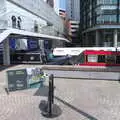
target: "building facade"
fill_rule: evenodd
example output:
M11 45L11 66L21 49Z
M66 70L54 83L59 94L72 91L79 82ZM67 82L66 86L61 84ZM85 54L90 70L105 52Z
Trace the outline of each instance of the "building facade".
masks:
M103 47L101 46L108 47L119 47L120 45L120 0L81 0L80 13L80 18L82 38L83 46L92 46Z
M66 8L67 18L71 20L78 21L80 20L80 13L79 15L80 11L80 0L66 0Z
M71 36L74 41L77 39L77 32L79 28L79 21L77 21L69 20L68 23L68 30L69 36Z
M38 29L41 30L41 27L46 26L48 22L51 25L54 31L59 31L61 34L63 31L63 27L64 29L63 23L61 19L54 11L51 7L42 0L31 0L27 1L21 0L1 0L0 3L0 29L5 29L9 27L15 27L15 23L13 26L12 21L15 21L15 19L19 21L19 24L21 21L21 29L24 29L30 31L34 31L34 29L38 24ZM19 16L19 20L18 18ZM51 14L48 14L49 13Z
M48 0L46 1L53 9L54 7L54 0Z
M59 14L60 4L60 0L54 0L54 11L55 11L58 16Z
M0 32L2 32L4 30L11 29L11 28L24 30L26 31L35 32L48 35L57 36L62 36L64 31L64 27L62 19L58 16L52 8L43 0L28 0L30 1L22 0L0 0ZM17 44L13 46L17 49L27 49L27 39L20 40L18 39L14 41L17 42L13 44ZM15 38L11 38L12 40L13 42ZM32 41L32 37L31 40ZM30 42L32 43L34 42Z
M67 0L66 3L66 13L68 21L68 26L67 24L68 28L68 32L69 40L70 38L72 42L75 43L77 43L75 42L79 40L77 40L78 38L77 32L79 28L80 16L80 0Z

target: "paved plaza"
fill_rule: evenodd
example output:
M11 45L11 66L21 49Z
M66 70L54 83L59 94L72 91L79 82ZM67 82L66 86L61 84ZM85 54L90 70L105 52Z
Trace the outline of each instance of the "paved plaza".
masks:
M120 120L120 92L119 94L120 89L120 85L119 81L113 81L95 80L69 79L55 78L55 103L61 108L62 112L62 114L58 117L53 119L56 120ZM4 90L5 84L6 84L5 79L6 79L5 75L6 69L5 70L1 70L0 75L0 105L1 109L0 110L0 120L48 120L48 118L44 118L41 114L40 105L41 101L46 100L47 100L48 86L47 80L44 87L42 88L36 88L25 90L13 92L11 92L8 96ZM16 66L18 67L8 68L11 69L18 69L22 67L20 66Z

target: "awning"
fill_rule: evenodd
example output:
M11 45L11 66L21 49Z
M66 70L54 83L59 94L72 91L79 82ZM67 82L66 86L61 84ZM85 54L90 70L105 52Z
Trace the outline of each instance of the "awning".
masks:
M28 38L26 37L30 38L29 37L41 38L47 40L45 39L50 40L60 40L68 42L71 42L69 40L61 37L54 36L48 35L37 33L27 31L23 30L15 29L7 29L3 31L0 35L0 43L4 41L5 39L11 35L19 36L20 38L24 37Z

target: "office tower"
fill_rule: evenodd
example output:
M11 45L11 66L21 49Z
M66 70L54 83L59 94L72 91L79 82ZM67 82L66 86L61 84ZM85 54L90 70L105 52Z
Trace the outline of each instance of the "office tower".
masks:
M86 46L94 46L103 47L101 46L110 47L116 47L120 46L120 16L119 12L120 6L120 0L81 0L80 13L81 17L80 15L81 21L80 19L82 33L82 37L83 45Z
M80 0L66 0L66 13L68 21L68 32L69 38L73 41L71 42L76 43L77 40L78 42L78 35L77 35L79 27L80 17Z
M80 13L79 15L80 11L80 0L66 0L66 8L67 18L71 20L78 21L80 20Z

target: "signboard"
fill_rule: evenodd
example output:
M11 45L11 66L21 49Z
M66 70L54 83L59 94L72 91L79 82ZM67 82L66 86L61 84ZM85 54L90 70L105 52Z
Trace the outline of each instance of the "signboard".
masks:
M45 81L45 73L41 70L43 69L37 68L28 68L26 69L27 73L27 79L29 87L32 85L36 84L37 83Z
M28 50L37 49L38 47L38 40L33 40L29 39L27 40Z
M26 69L22 69L20 70L11 70L7 71L8 81L8 87L9 91L13 91L26 89L27 87L27 74Z
M9 42L10 48L10 49L15 50L16 44L16 40L14 38L10 38Z
M46 77L45 73L39 68L28 68L24 69L16 70L11 70L7 71L8 83L8 87L9 91L23 90L26 89L30 88L43 86L43 82L45 81Z

